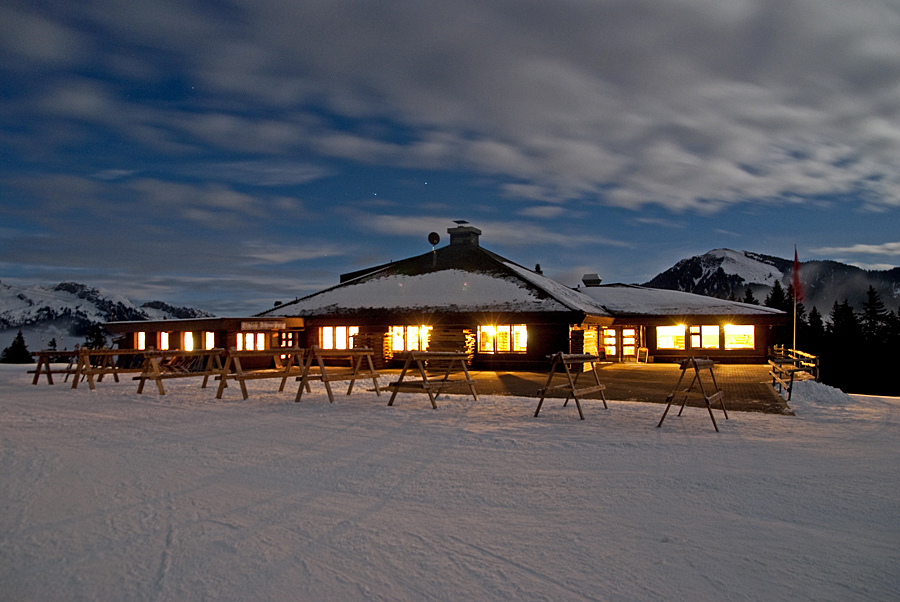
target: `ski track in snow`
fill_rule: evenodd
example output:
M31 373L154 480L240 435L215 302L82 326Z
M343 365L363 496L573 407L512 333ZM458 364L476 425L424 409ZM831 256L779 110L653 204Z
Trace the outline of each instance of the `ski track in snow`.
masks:
M0 366L0 601L85 600L410 600L675 600L895 600L900 598L899 399L847 395L806 382L794 390L794 417L735 412L716 416L722 433L715 433L705 409L689 408L655 428L664 406L611 400L607 411L598 401L584 400L585 422L559 400L548 400L539 418L533 418L535 398L441 396L434 411L424 395L401 394L390 408L386 397L362 390L329 404L321 383L297 405L269 381L252 381L247 402L231 387L222 401L192 378L166 384L167 395L136 394L134 381L102 382L96 391L61 384L32 386L22 366Z

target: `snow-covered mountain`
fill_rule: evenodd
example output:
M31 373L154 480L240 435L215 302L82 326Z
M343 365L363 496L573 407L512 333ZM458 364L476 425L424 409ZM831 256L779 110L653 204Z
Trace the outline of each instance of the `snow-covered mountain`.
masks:
M29 349L33 351L46 346L50 339L55 338L59 349L70 348L83 341L88 329L95 324L115 320L137 320L205 317L213 315L201 310L172 306L159 301L152 301L139 306L123 296L104 290L72 282L65 282L54 286L36 285L24 286L0 284L0 346L7 346L17 331L22 330Z
M715 249L701 255L683 259L645 284L652 287L684 291L722 298L743 298L748 286L760 302L764 300L777 279L786 290L792 279L793 262L787 259L745 251L736 251L729 249ZM808 310L815 306L826 316L836 301L843 302L845 298L858 309L866 299L866 293L870 285L876 289L887 307L896 310L900 301L900 268L883 271L869 271L839 262L817 260L801 262L800 279L804 294L804 303Z

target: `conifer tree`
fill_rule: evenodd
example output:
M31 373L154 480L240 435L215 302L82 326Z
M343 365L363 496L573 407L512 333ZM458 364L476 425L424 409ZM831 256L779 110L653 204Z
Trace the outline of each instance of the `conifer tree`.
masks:
M861 325L863 334L869 344L880 344L886 340L882 335L882 331L888 316L885 306L875 288L870 284L867 293L867 300L862 304Z
M759 305L759 301L755 297L750 287L746 287L745 294L742 300L742 302L753 305Z
M0 353L0 363L22 364L31 363L34 361L25 343L23 335L20 329L11 344Z
M825 326L822 314L818 311L817 307L813 306L808 318L804 336L800 345L804 351L816 355L822 354L825 335Z
M85 340L84 347L91 349L103 349L107 344L107 340L104 332L101 326L97 324L93 324L89 329Z
M784 311L792 311L793 300L789 299L780 281L775 280L771 291L764 301L765 306Z

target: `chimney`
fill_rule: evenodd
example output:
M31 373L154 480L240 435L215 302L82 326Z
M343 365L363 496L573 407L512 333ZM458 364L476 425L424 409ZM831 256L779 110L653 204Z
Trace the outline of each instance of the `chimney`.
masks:
M450 245L464 245L479 246L479 236L482 232L477 228L470 226L459 226L446 230L450 235Z
M598 274L594 273L589 274L584 274L582 278L583 284L587 287L598 287L601 283L601 279Z

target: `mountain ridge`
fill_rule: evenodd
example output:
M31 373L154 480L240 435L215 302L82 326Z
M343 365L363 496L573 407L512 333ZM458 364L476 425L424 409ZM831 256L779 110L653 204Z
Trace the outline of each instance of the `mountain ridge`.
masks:
M44 347L52 339L56 339L58 348L63 349L82 342L90 326L109 321L177 319L181 318L212 317L211 313L193 308L173 306L161 301L150 301L139 306L124 296L102 289L75 282L62 282L55 285L13 285L0 283L0 343L4 347L21 329L31 351Z
M793 261L765 254L721 248L679 261L643 285L651 287L683 291L715 297L742 299L748 287L762 303L777 280L785 289L792 283ZM813 260L800 263L799 277L803 292L803 303L809 311L814 305L823 315L827 315L835 302L849 301L852 306L859 308L865 300L868 287L873 286L889 309L896 309L900 298L900 267L884 270L868 270L831 260Z

